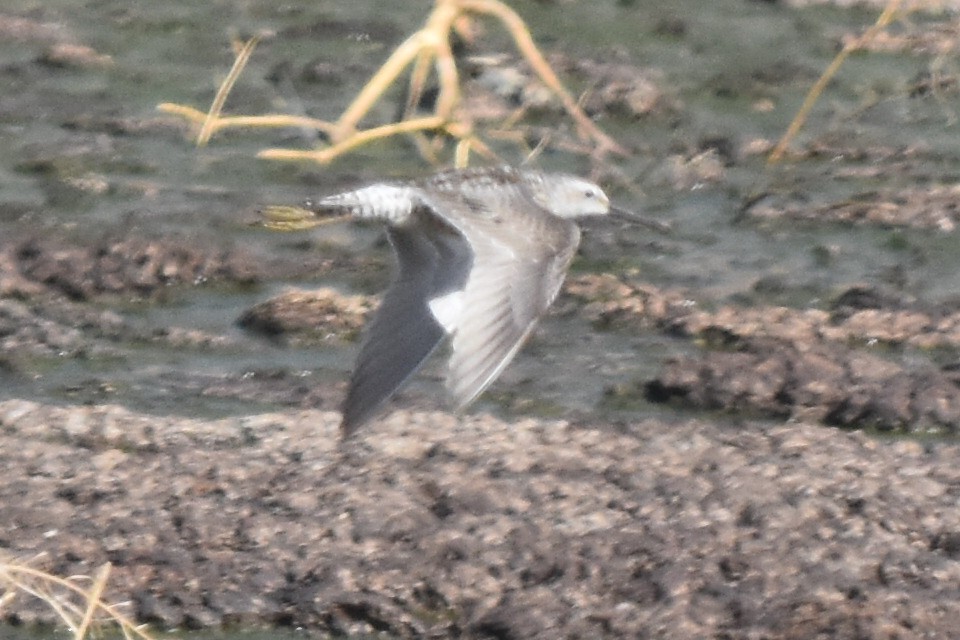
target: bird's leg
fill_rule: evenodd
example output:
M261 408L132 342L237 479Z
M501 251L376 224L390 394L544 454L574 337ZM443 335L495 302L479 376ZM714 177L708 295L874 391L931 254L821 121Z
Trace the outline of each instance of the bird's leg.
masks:
M269 229L277 231L300 231L319 226L342 222L351 217L349 211L342 210L338 212L327 211L325 216L320 216L317 211L310 210L305 208L288 206L268 206L261 213L263 220L260 225Z

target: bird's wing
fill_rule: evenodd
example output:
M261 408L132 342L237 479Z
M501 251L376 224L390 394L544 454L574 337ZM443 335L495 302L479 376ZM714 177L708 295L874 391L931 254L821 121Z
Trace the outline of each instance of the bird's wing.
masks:
M558 292L579 241L579 228L571 221L557 218L534 203L518 189L500 189L489 197L477 198L457 192L422 193L425 203L443 219L462 233L473 252L473 264L459 303L463 312L456 316L445 318L444 324L453 335L447 386L458 409L466 408L497 377L512 359Z
M463 289L471 263L470 251L461 236L452 230L444 232L429 232L420 226L407 227L388 227L388 234L397 258L397 271L373 319L366 329L343 409L342 432L346 438L373 415L423 364L445 336L445 330L430 311L429 300L455 289Z

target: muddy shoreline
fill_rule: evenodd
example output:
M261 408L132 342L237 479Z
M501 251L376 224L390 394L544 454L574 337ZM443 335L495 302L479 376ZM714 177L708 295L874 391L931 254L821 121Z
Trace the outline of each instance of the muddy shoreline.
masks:
M960 28L952 15L913 12L836 75L783 164L767 166L766 155L835 51L872 23L865 11L795 2L515 3L592 119L631 151L628 157L599 159L581 146L563 113L495 29L480 35L483 48L462 59L469 108L487 124L532 117L493 146L515 165L543 141L542 168L590 174L622 205L666 222L669 234L623 225L587 227L572 272L551 312L513 364L466 417L445 412L437 370L428 368L385 414L344 445L337 437L338 408L357 337L390 274L390 253L375 228L347 225L312 234L275 235L253 225L266 205L288 205L375 179L418 177L430 172L407 139L363 148L328 167L256 160L263 147L313 145L300 131L230 132L195 150L183 121L156 112L159 101L206 106L231 61L230 36L270 30L226 106L233 115L304 105L310 115L334 118L391 50L423 21L422 7L385 17L363 3L92 3L12 1L0 14L0 208L0 469L0 555L64 576L89 575L112 563L106 598L157 630L269 629L320 637L364 634L413 639L696 638L951 638L960 627L960 299L957 295L960 145L951 105L960 83L941 57L956 50ZM0 622L26 627L58 621L45 605L20 596L1 603ZM388 120L403 99L390 93L370 121Z
M960 514L955 507L960 488L956 445L882 440L808 424L720 426L701 421L588 424L526 420L510 424L485 415L456 419L445 413L396 412L354 443L338 448L336 412L285 412L214 421L140 415L115 406L60 408L22 401L0 402L3 467L20 469L16 482L4 483L0 500L0 542L23 558L43 551L39 566L62 575L88 574L105 561L113 563L108 599L129 602L134 618L166 629L269 625L331 635L385 632L390 637L548 638L553 637L946 637L960 625ZM25 599L7 619L19 623L51 620L51 611Z

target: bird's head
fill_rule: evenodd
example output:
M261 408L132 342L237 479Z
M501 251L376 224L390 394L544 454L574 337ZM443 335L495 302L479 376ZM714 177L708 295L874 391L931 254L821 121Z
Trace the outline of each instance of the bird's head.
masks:
M566 218L595 215L604 215L610 212L610 203L609 199L602 189L594 183L572 175L558 174L544 176L543 183L543 205L556 216Z

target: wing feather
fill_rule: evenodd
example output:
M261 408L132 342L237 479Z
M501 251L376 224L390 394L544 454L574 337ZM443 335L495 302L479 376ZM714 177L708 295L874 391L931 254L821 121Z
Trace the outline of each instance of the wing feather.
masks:
M579 241L579 230L572 221L557 218L538 205L518 187L500 189L488 197L470 193L469 189L446 192L423 192L421 196L429 207L462 234L473 251L473 267L467 279L462 298L463 315L453 328L452 346L453 350L449 365L447 387L459 410L465 408L493 382L510 362L527 339L541 316L556 296Z
M429 308L429 299L462 288L471 264L469 249L456 233L413 227L388 227L388 234L396 254L398 266L396 275L373 319L366 329L343 408L342 432L347 437L366 421L417 372L447 334Z

